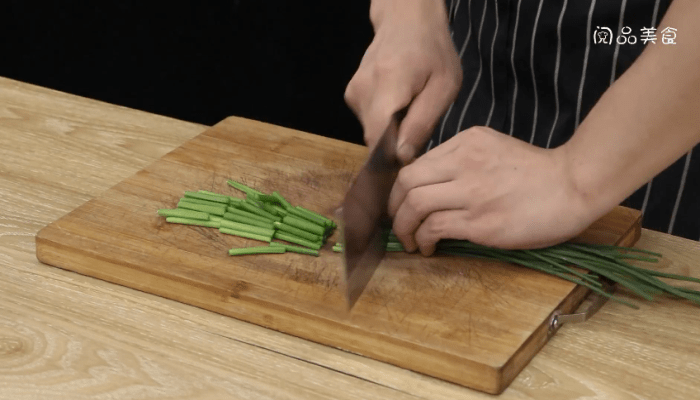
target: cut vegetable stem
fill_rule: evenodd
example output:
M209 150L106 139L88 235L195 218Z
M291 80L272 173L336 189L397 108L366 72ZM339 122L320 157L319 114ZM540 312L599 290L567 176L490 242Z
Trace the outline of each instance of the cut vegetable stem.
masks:
M282 240L302 246L317 250L321 248L321 244L317 242L312 242L282 231L276 231L274 234L274 238Z
M246 255L257 254L276 254L285 253L286 249L284 247L256 246L258 247L234 248L228 251L229 255L234 256Z
M311 249L297 246L289 245L284 244L276 242L272 242L271 241L270 246L278 246L284 247L286 251L293 252L301 254L317 256L317 258L320 254L318 250Z
M171 223L191 225L198 226L214 228L219 228L219 222L213 221L208 221L176 217L167 217L165 222Z
M315 234L323 237L325 231L324 227L321 226L307 220L302 219L292 215L288 215L281 220L286 224L290 225L295 227ZM290 209L289 212L292 214L294 209Z
M231 235L262 241L268 243L272 241L272 237L243 231L230 229L221 227L219 228L220 232Z
M175 217L191 219L200 220L209 220L209 214L204 212L197 211L184 209L161 209L157 211L159 215L167 217Z
M215 206L199 204L189 202L185 201L180 201L178 204L178 208L193 210L216 215L223 216L226 210L226 206Z
M314 242L318 242L323 239L319 236L314 234L284 223L280 222L274 222L273 224L278 230L286 232L307 240Z
M225 220L220 221L220 227L235 230L253 233L265 236L269 236L271 237L274 233L274 229L264 228L252 225L231 221L223 219Z
M258 219L249 218L249 217L237 214L229 213L225 213L224 216L225 219L231 221L245 224L259 227L269 229L274 229L272 222L266 221L262 221Z

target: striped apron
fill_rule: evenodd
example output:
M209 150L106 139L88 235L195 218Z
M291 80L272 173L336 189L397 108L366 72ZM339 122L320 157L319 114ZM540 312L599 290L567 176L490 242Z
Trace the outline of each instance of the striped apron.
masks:
M427 146L428 150L447 140L459 132L473 126L486 126L541 147L556 147L566 142L605 91L635 60L647 45L664 45L665 40L693 40L697 38L682 38L682 32L674 32L658 25L669 5L669 0L626 0L446 0L453 40L462 62L464 79L460 93L438 124ZM700 241L700 148L692 150L629 197L623 205L644 211L643 227Z

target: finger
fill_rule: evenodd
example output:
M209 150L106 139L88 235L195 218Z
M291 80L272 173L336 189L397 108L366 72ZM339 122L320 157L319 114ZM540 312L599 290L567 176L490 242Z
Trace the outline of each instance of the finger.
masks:
M419 156L419 160L422 158L430 158L432 159L445 157L449 157L449 154L457 149L458 142L450 139L439 144L431 149L420 157Z
M428 81L422 91L415 96L399 129L397 145L399 159L405 164L409 162L416 156L418 149L423 146L433 130L441 116L447 109L456 96L458 88L455 83L446 78L433 76Z
M365 137L365 142L371 150L375 147L381 136L391 122L391 119L396 112L406 107L411 101L413 97L420 89L419 84L412 82L410 76L398 72L392 77L387 77L379 79L374 79L375 88L373 93L371 102L366 109L361 110L362 116L361 116Z
M404 201L407 194L413 189L418 187L439 184L452 181L456 175L455 166L456 164L448 158L427 158L421 157L412 163L404 167L400 170L389 197L388 206L388 211L390 216L395 216L400 206Z
M346 88L344 95L345 102L360 122L362 122L361 115L361 111L363 108L363 103L366 103L370 94L371 82L369 74L361 68L360 68L351 79Z
M453 185L448 183L417 187L409 192L397 212L393 222L393 231L406 250L410 252L415 251L417 247L414 237L416 231L424 220L426 220L432 213L446 210L461 209L465 207L464 200L460 195L459 190Z
M370 66L375 58L376 48L376 43L372 42L368 47L359 65L357 70L347 85L344 95L345 102L359 120L363 103L367 103L371 101L372 76Z
M429 215L418 228L415 233L415 242L422 255L429 256L435 252L437 242L442 239L454 239L469 240L470 232L470 225L469 212L466 210L453 210L447 210L434 212Z

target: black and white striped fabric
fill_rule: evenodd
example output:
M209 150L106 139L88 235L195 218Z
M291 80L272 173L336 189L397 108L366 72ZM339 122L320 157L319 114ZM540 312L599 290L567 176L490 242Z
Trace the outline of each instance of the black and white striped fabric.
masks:
M646 45L663 45L660 22L671 0L447 0L453 40L462 61L464 78L461 91L438 125L426 149L433 148L461 131L473 126L486 126L541 147L556 147L566 142L604 92L635 60ZM648 228L700 241L700 149L695 148L696 158L691 151L627 199L623 204L644 211L643 225ZM594 34L609 27L614 42L610 45L595 42ZM655 44L642 42L643 28L657 27ZM628 44L619 36L625 32L635 36L635 44ZM677 41L682 40L682 32L677 32Z

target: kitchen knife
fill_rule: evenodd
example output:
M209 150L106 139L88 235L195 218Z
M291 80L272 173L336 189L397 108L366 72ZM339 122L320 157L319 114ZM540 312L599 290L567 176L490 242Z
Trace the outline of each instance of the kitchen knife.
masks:
M390 123L347 193L342 206L344 263L344 277L348 310L354 306L385 254L388 234L392 224L388 212L388 199L401 165L397 156L397 136L398 126L406 111L402 110L393 116Z

